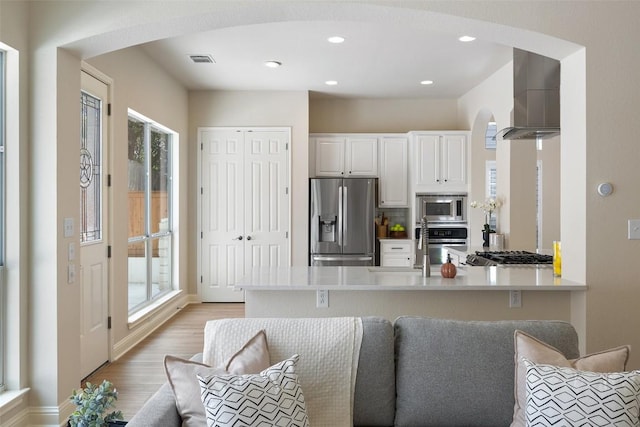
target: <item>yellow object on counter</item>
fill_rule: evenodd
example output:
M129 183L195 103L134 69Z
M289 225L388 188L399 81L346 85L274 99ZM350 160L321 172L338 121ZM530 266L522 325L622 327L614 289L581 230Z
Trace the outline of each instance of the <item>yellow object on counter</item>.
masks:
M553 241L553 274L557 277L561 277L562 269L561 243L560 241Z

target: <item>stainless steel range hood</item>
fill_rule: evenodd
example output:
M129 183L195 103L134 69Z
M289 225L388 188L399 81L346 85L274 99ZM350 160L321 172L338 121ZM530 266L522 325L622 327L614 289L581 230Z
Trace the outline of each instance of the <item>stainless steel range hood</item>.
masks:
M560 62L556 60L530 52L514 48L513 55L514 99L514 126L503 129L497 132L496 136L498 140L505 140L549 138L560 134Z

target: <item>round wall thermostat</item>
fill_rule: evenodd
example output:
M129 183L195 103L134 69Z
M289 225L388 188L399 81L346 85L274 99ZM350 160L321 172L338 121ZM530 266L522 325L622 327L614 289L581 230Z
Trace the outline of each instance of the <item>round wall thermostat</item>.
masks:
M599 183L597 190L599 195L603 196L607 196L611 194L613 191L613 187L611 183L601 183L600 185Z

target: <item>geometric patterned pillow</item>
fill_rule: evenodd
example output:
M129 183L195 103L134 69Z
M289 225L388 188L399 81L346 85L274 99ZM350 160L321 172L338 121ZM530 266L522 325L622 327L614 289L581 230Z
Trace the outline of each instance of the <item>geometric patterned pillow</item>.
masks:
M309 424L304 397L295 370L295 366L299 358L297 354L257 374L251 375L213 375L205 377L198 375L201 391L201 398L204 405L208 427L247 426L275 426L308 427Z
M571 368L582 371L599 372L625 372L630 353L630 346L622 346L586 355L576 359L567 359L563 353L546 343L520 330L516 330L514 334L515 354L515 376L514 380L515 394L514 414L511 427L525 427L526 423L525 409L526 405L526 368L522 359L526 359L533 363Z
M526 425L539 427L556 426L640 426L640 371L612 373L601 373L582 371L570 368L539 364L535 364L523 358L527 370L526 379Z

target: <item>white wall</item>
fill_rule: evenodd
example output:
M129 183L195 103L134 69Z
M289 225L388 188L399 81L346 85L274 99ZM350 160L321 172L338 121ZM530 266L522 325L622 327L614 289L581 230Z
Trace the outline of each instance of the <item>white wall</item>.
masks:
M542 187L540 190L542 194L543 202L541 226L542 240L540 248L545 249L551 249L553 241L561 239L561 171L561 136L542 140L542 150L538 151L538 160L541 161L542 169L541 173L542 177Z
M402 133L414 130L469 130L457 128L457 102L453 99L428 100L424 99L351 99L329 98L312 98L309 107L309 127L310 133L334 132L366 132L389 133L398 132Z
M472 130L469 153L470 163L470 178L469 201L482 201L486 198L485 165L487 160L496 160L498 171L497 197L507 201L508 181L503 178L508 177L506 169L510 166L506 161L497 161L499 157L496 151L485 149L485 132L488 121L493 118L499 130L511 125L511 111L513 107L513 97L512 93L513 79L513 67L510 63L504 66L482 83L461 97L458 102L459 110L459 126L466 126ZM484 215L481 209L470 209L469 216L469 224L472 232L470 244L474 246L482 246L482 236L480 231L484 222ZM509 221L503 214L505 210L502 206L498 212L499 233L507 233L506 239L508 244Z
M262 126L291 127L291 192L291 246L292 265L308 265L308 216L300 214L308 211L308 155L309 101L307 92L261 92L241 91L237 92L219 91L192 91L189 95L189 122L191 138L190 170L197 171L197 128L209 126ZM190 236L196 236L197 214L194 210L190 216ZM196 191L191 191L189 198L190 206L196 206ZM197 175L193 172L190 176L190 188L196 188ZM198 239L192 239L190 247L195 251L198 243ZM195 272L195 253L191 261ZM195 293L196 289L192 287L191 292Z

